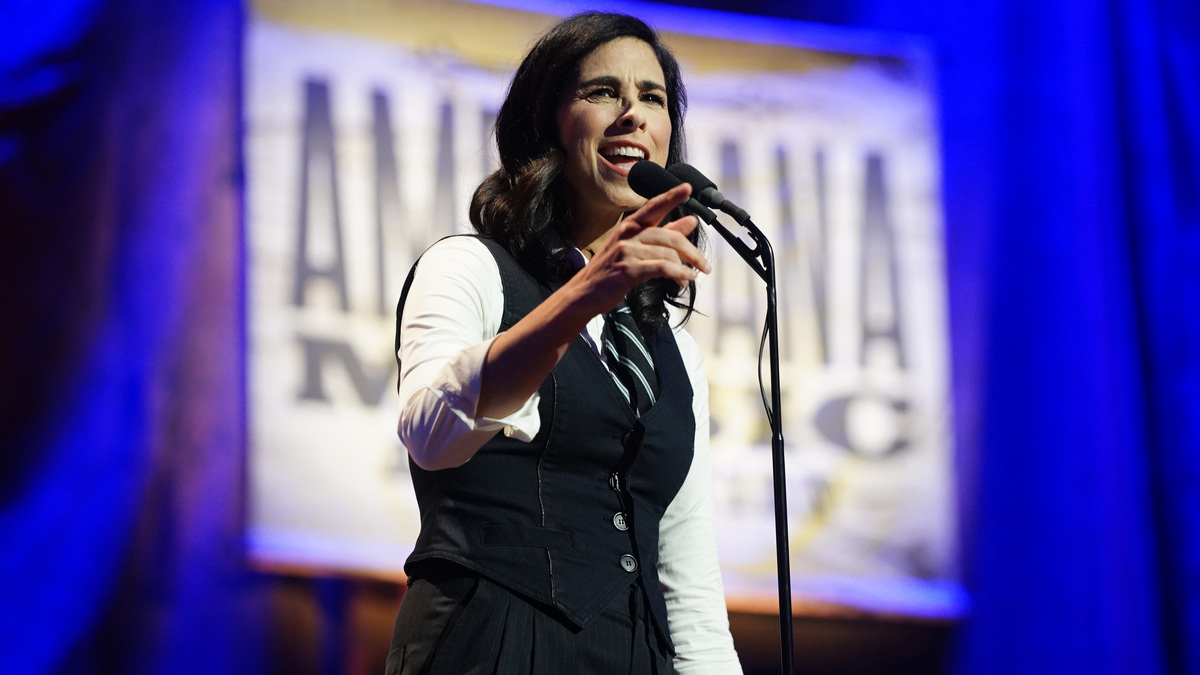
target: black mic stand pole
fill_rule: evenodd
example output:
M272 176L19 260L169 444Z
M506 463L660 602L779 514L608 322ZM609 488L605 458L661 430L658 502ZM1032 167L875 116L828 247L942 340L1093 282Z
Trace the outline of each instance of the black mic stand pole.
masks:
M794 639L790 576L790 563L784 446L782 430L782 412L775 267L773 251L767 239L747 216L739 222L755 243L753 250L715 219L709 223L739 254L766 284L767 303L766 310L766 324L770 370L771 403L768 414L771 427L774 503L781 641L781 672L785 675L794 675Z

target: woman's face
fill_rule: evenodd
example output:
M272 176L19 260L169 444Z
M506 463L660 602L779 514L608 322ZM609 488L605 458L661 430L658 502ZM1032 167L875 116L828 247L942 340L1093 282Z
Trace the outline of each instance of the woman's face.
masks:
M629 187L627 178L630 167L639 159L649 159L661 165L666 163L672 130L668 110L663 71L650 45L636 38L622 36L602 45L581 61L577 79L568 85L557 112L557 121L561 144L565 154L565 176L570 189L571 207L577 219L615 224L622 212L635 209L646 201Z

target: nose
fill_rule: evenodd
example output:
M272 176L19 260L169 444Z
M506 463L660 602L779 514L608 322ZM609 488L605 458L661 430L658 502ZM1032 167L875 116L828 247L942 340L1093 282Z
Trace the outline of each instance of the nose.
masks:
M617 120L617 125L623 128L634 129L642 128L646 122L646 117L645 112L641 107L636 100L626 102L624 109Z

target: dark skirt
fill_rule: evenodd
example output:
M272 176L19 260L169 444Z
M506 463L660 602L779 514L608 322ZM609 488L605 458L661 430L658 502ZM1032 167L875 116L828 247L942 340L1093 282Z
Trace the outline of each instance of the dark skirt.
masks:
M557 675L568 673L607 675L668 675L674 673L669 653L657 634L639 583L633 583L610 602L601 615L580 630L556 612L458 566L447 564L440 573L425 572L412 580L401 602L386 666L386 675L542 674Z

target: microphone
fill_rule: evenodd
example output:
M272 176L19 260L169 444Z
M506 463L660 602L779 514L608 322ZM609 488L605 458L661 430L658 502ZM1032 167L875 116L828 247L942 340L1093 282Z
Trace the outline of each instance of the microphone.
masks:
M649 160L640 160L631 167L628 176L628 182L632 189L640 195L649 199L682 183L680 178ZM719 221L713 212L693 197L689 198L682 206L693 213L717 231L743 258L749 261L755 258L757 249L752 250ZM758 265L755 270L762 274ZM704 177L693 169L697 176ZM687 165L676 164L675 167Z
M649 199L680 185L683 181L657 164L649 160L638 160L630 169L628 176L628 182L631 188L639 195ZM716 222L716 215L708 208L699 202L692 196L680 206L694 214L707 223L712 224Z
M695 197L701 202L709 207L716 208L730 215L740 225L744 225L750 218L748 213L729 200L717 189L715 184L697 169L685 163L676 163L668 168L668 172L679 179L692 185Z

